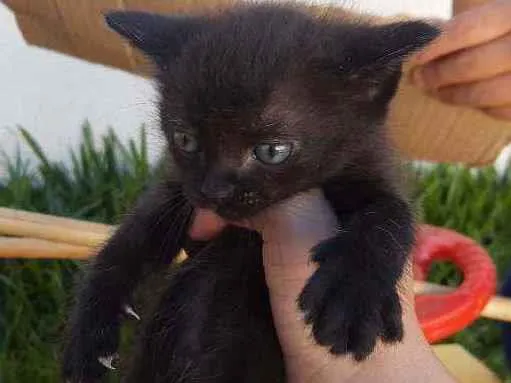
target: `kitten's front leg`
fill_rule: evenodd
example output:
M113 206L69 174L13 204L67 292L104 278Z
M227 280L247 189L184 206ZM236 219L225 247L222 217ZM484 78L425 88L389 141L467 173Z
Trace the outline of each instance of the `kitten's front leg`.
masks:
M82 282L70 324L70 332L64 355L63 366L63 376L67 382L85 382L96 381L106 372L106 368L98 361L98 357L107 365L110 359L117 351L121 318L134 289L146 271L168 264L182 247L192 209L184 197L180 185L166 182L157 185L145 193L131 214L127 216L116 232L100 251L86 274L84 282Z
M398 342L403 338L402 313L397 286L408 258L413 242L414 235L413 218L409 205L399 195L383 190L365 196L362 188L355 199L350 200L349 195L329 192L327 187L324 193L338 215L340 226L338 235L320 244L312 250L312 260L320 266L307 283L299 298L299 306L304 312L307 323L311 324L314 337L319 344L329 347L333 354L352 354L356 360L363 360L372 352L378 338L386 342ZM350 212L347 206L351 201L357 210Z

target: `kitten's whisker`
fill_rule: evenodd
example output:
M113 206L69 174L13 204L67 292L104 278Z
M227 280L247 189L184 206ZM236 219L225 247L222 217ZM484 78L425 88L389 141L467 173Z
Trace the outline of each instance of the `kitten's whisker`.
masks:
M167 219L170 214L174 213L176 209L178 209L180 204L185 202L178 199L177 195L176 197L169 200L168 203L164 204L162 208L166 211L165 212L159 216L158 221L154 222L150 230L154 230L160 227L161 224Z
M389 236L398 248L402 251L404 251L404 247L403 246L391 231L380 225L376 226L375 225L375 229L382 231Z
M169 249L169 245L171 240L176 240L175 230L176 226L185 224L181 220L182 213L185 207L185 203L181 203L176 205L174 209L166 214L166 217L173 215L173 220L170 225L166 232L160 245L160 249L164 249L163 254Z
M409 44L394 50L388 51L369 64L363 66L359 68L356 72L358 72L366 70L370 70L379 65L387 62L393 58L400 59L402 55L407 53L417 46L413 44ZM390 71L393 69L387 65L383 68Z
M183 204L177 209L179 209L175 216L175 219L172 224L170 229L169 229L164 241L163 248L168 249L171 244L171 248L175 248L177 244L177 241L181 239L183 232L183 230L188 228L188 225L184 223L187 222L189 217L193 213L193 208L186 202L188 201L183 201ZM169 233L175 233L175 235L170 236Z
M171 215L175 215L177 219L177 212L175 211L179 212L181 208L182 208L186 201L184 200L180 200L177 195L176 197L169 199L168 205L164 205L165 212L161 215L159 217L158 221L153 224L149 230L155 230L160 227L165 220ZM168 240L168 235L165 235L163 240L159 247L160 250L166 248ZM176 221L176 218L167 231L167 233L172 231Z
M184 230L188 230L190 218L193 213L193 208L190 204L185 204L184 208L182 208L182 213L181 215L183 219L181 220L182 224L178 231L177 236L174 237L174 241L173 246L174 248L176 244L175 242L182 238Z
M182 205L186 203L186 201L185 201L180 198L177 198L173 201L169 201L168 205L166 206L165 207L169 213L175 211L173 210L179 209Z

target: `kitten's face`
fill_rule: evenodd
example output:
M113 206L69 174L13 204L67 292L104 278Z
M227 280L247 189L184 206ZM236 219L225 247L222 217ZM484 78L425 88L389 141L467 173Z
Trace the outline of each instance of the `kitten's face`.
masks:
M400 62L406 53L430 40L435 34L435 29L423 23L407 23L384 27L371 27L340 22L329 24L290 8L274 6L256 6L242 8L215 19L195 18L172 18L136 13L117 13L110 17L109 24L149 55L159 64L160 106L161 124L182 179L186 194L195 205L212 209L225 218L234 220L250 217L266 207L307 189L318 186L368 150L378 147L383 133L381 127L400 75Z
M334 140L325 140L325 131L331 131L336 122L334 116L330 118L318 108L311 107L310 100L303 95L289 96L282 88L278 87L264 97L265 102L258 105L237 105L229 107L191 108L186 99L179 103L176 98L162 100L164 115L171 117L162 121L175 162L180 172L186 194L195 205L212 209L225 218L234 220L249 217L264 208L299 192L319 185L326 178L342 167L346 154L338 148L346 138L339 137Z
M265 207L318 183L318 179L310 175L311 165L304 157L304 141L299 135L293 134L289 135L285 128L280 127L281 121L265 121L259 118L255 121L239 120L235 118L220 118L198 129L191 129L176 127L172 132L172 148L174 159L180 170L185 192L191 201L198 206L212 209L225 218L234 220L248 217ZM241 133L246 125L250 126L250 133Z

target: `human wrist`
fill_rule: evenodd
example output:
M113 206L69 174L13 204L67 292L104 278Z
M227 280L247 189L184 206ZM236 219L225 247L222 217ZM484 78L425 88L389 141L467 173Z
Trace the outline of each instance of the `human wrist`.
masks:
M404 337L401 342L390 344L378 342L372 354L364 361L359 363L353 362L350 358L342 356L332 357L316 373L307 383L375 383L387 382L396 383L455 383L455 381L449 374L436 356L424 337L418 320L414 311L413 301L403 297L403 315ZM296 383L289 379L287 383ZM324 349L325 355L328 350Z

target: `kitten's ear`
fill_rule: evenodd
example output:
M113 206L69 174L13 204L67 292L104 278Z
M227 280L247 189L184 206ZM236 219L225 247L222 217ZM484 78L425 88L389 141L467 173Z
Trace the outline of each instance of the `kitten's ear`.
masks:
M371 27L360 31L357 41L353 41L346 51L347 55L344 58L346 69L353 74L358 81L365 81L368 87L366 94L372 99L388 101L394 96L401 76L402 65L406 58L426 45L440 34L440 30L433 25L422 21L406 21Z
M421 21L405 21L372 27L366 32L359 43L359 49L364 49L368 54L362 59L367 62L360 62L361 66L367 65L373 67L378 67L382 68L389 65L400 67L403 61L412 53L420 49L430 42L440 34L440 30L434 25ZM356 47L351 48L356 51Z
M179 54L183 45L190 37L199 32L202 25L199 18L195 17L161 15L143 12L133 11L113 11L105 14L105 19L109 27L128 40L129 42L148 56L158 65L164 68L172 58Z

